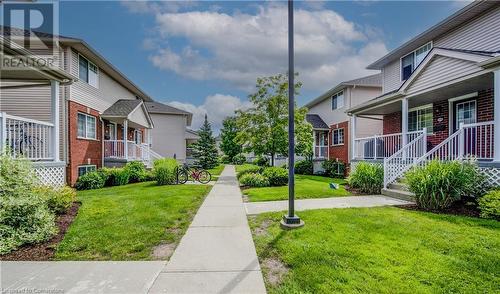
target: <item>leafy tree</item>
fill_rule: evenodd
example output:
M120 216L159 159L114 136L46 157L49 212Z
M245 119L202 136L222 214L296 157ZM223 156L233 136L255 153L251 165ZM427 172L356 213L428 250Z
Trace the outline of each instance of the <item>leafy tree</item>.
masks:
M238 131L237 138L238 142L257 155L265 154L270 156L272 165L274 165L274 158L276 154L288 155L288 75L280 74L275 76L265 77L257 79L256 92L249 95L249 100L253 103L253 107L245 111L241 110L237 111L237 123ZM306 108L296 108L294 116L295 126L296 150L296 154L306 156L312 155L312 126L306 122L305 117L307 112ZM301 82L297 82L294 87L297 95L301 86Z
M195 159L195 164L205 169L208 169L216 167L218 163L218 153L215 139L213 136L210 123L208 122L207 115L205 115L205 119L203 124L198 133L200 139L192 145L193 149L193 156Z
M242 146L237 142L236 138L238 130L237 128L236 117L229 117L225 119L224 118L223 122L223 127L221 130L221 141L220 148L222 152L226 155L231 162L233 161L233 157L241 153L242 151Z

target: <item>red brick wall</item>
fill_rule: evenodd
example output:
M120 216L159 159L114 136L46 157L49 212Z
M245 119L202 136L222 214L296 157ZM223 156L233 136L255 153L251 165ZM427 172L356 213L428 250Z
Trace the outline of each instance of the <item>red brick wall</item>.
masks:
M68 152L67 180L69 185L74 185L78 177L78 166L90 164L95 165L99 168L101 167L102 159L102 146L101 142L102 128L98 111L72 101L68 101L68 139L69 143ZM81 139L77 138L77 116L78 112L85 113L96 117L96 134L97 140Z
M387 134L400 133L401 131L401 121L402 117L401 115L401 111L397 112L386 115L383 116L383 134Z
M490 90L479 91L478 95L477 106L477 110L478 122L493 121L494 117L494 93L493 89L488 89Z
M337 159L345 163L349 163L349 138L348 121L347 121L336 124L334 124L330 126L329 138L329 158L332 159ZM344 145L332 146L332 133L334 129L339 129L341 128L345 129L344 130Z

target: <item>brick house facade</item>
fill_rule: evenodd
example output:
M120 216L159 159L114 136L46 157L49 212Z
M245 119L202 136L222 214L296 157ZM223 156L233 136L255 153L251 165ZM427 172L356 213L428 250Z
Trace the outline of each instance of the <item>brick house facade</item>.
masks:
M348 121L344 121L339 123L330 125L329 140L329 146L328 150L329 154L329 158L334 160L337 159L342 162L347 163L349 162L349 134ZM343 129L343 143L338 145L333 145L333 132L338 129Z

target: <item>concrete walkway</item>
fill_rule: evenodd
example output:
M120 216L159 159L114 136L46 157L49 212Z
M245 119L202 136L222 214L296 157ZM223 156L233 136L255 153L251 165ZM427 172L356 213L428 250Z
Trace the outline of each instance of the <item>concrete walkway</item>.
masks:
M186 233L167 264L157 276L149 292L155 293L266 293L262 275L251 234L247 221L240 191L233 166L226 166L223 172L200 208Z
M313 209L332 208L366 207L386 206L411 204L412 202L405 201L380 195L375 195L371 196L359 196L339 197L325 198L309 199L295 200L295 209L298 211ZM258 214L268 212L274 212L283 211L288 209L288 200L278 201L255 202L245 203L244 205L247 214Z

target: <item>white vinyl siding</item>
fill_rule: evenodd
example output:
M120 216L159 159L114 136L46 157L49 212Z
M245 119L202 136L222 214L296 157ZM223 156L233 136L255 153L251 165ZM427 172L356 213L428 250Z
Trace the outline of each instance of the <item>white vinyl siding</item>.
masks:
M81 113L78 113L77 124L78 135L77 133L78 138L91 139L96 139L96 118L93 116Z
M331 100L332 110L340 109L344 107L344 91L342 91L332 95Z
M343 145L344 143L344 129L342 128L338 129L334 129L332 132L332 144L333 146L338 145Z

